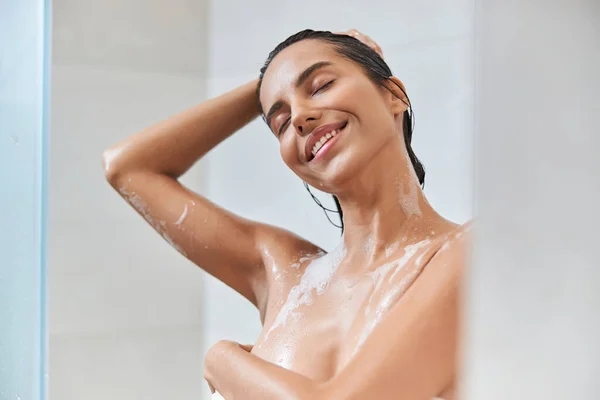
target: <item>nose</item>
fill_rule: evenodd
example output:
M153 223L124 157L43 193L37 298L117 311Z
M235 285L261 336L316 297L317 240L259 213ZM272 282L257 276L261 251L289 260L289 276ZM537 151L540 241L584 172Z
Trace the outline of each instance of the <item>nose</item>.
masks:
M319 110L311 107L305 106L296 106L292 118L292 123L295 128L297 133L302 136L309 134L315 128L322 116L322 112Z

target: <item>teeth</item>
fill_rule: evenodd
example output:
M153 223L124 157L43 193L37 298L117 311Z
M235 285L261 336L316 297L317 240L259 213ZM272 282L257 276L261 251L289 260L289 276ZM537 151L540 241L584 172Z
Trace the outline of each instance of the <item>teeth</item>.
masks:
M316 142L312 150L312 154L314 157L319 150L328 140L337 135L338 131L339 130L333 130L332 132L328 133L322 137L319 141Z

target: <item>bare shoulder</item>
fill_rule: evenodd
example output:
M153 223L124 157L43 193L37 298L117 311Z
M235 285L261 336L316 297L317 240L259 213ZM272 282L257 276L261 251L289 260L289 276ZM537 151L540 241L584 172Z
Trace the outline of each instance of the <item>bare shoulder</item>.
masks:
M444 288L450 289L454 288L458 289L462 284L465 270L470 258L472 241L471 238L473 222L469 222L458 227L443 237L439 244L439 247L429 262L423 273L423 280L427 282L433 290Z
M426 255L433 254L427 263L422 265L422 271L411 286L389 311L388 315L379 322L354 357L330 385L335 396L328 398L391 398L392 394L397 398L416 399L430 399L441 394L445 395L452 392L456 377L456 366L459 361L458 354L461 286L463 281L462 277L470 252L470 234L472 226L471 221L441 236L427 250Z
M304 258L325 254L323 249L306 239L286 229L264 224L257 224L257 236L263 258L269 264L277 263L281 267L288 266L292 268L298 268L297 262L301 264Z
M263 281L266 286L261 292L265 294L258 300L260 313L262 317L273 294L284 292L296 283L306 267L311 261L321 257L326 254L324 250L310 241L286 229L264 224L257 224L256 233L264 269Z
M471 234L473 225L473 221L469 221L450 232L446 235L441 246L431 261L434 263L444 263L452 266L456 268L462 268L467 260L470 252L471 242Z

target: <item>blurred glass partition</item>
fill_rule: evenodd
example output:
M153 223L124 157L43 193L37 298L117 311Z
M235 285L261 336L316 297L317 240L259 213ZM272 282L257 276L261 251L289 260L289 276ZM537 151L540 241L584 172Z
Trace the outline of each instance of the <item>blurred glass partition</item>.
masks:
M0 0L0 400L37 400L45 398L46 387L45 332L45 218L46 169L50 49L50 0Z
M598 254L598 227L600 223L599 135L600 49L600 5L597 1L575 0L508 2L501 0L482 0L477 2L477 9L476 170L477 216L474 264L470 271L465 346L467 350L463 400L532 400L595 399L600 397L600 258Z

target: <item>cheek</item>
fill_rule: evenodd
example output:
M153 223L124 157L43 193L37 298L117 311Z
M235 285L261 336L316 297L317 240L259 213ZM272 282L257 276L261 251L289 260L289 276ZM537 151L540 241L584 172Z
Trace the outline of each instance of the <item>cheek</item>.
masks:
M361 105L358 112L359 114L359 119L370 129L377 131L393 125L394 116L388 105L380 94L374 90L364 90L358 95L361 100Z
M280 141L280 154L283 161L290 170L297 176L301 179L305 181L310 181L311 171L307 169L306 165L301 162L299 158L299 150L298 148L299 144L295 137L290 138L286 138ZM293 135L294 134L289 132L285 135L289 134Z
M380 119L384 110L385 104L380 94L370 81L361 81L353 82L340 88L332 99L331 109L333 108L353 114L359 119L361 123L369 124Z
M286 165L292 169L299 163L298 156L297 144L293 137L290 137L290 135L294 135L290 132L286 132L281 140L279 144L280 148L280 154L282 159Z

